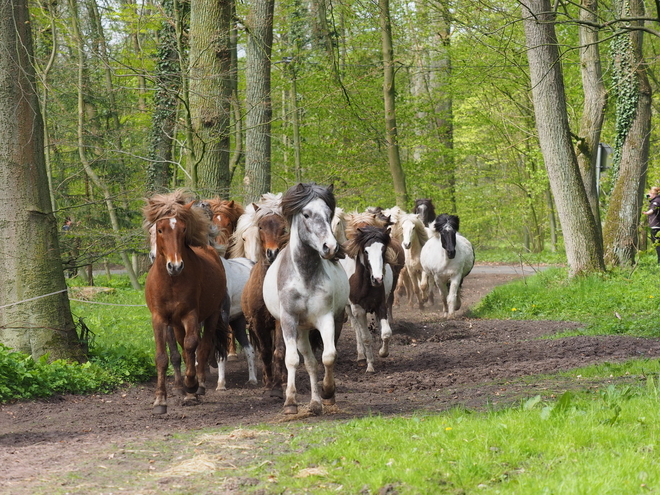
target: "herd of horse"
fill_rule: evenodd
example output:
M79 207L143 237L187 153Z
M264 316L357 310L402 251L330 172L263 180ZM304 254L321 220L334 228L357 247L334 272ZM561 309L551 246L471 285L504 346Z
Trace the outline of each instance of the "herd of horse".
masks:
M284 414L298 413L295 378L301 355L310 379L311 396L309 412L321 415L324 405L334 404L336 345L347 316L356 335L358 361L366 362L366 372L375 372L369 316L380 331L381 343L378 356L387 357L392 333L392 308L405 295L408 305L422 307L433 300L433 288L437 287L446 318L451 316L461 307L460 286L474 265L474 251L469 241L459 233L459 217L448 214L436 215L431 199L418 199L411 214L397 208L370 208L363 212L347 213L337 206L333 190L313 183L295 185L283 194L264 194L259 202L244 207L237 202L218 199L198 200L182 190L150 197L143 210L145 228L149 233L151 267L146 279L145 298L152 317L156 351L157 382L153 412L160 415L167 412L166 374L170 360L174 371L174 389L184 393L183 405L196 404L205 392L208 365L218 368L217 390L225 390L225 363L238 341L246 356L250 383L257 384L256 359L261 359L263 384L273 396L284 398ZM318 350L324 367L323 384L318 384ZM186 374L181 376L181 348Z

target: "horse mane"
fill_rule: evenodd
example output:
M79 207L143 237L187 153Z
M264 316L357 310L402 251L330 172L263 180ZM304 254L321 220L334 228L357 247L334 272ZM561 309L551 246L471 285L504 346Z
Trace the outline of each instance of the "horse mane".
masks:
M349 240L357 235L357 230L362 227L371 226L381 228L388 228L391 224L389 217L385 217L382 213L364 212L360 213L356 212L351 214L346 215L345 219L346 223L346 235Z
M437 217L434 223L434 228L436 232L441 232L444 225L449 224L457 233L459 230L459 218L457 215L453 215L444 213Z
M313 183L300 183L289 188L282 198L281 203L282 212L287 221L290 224L294 216L302 211L303 208L312 201L318 198L322 199L330 209L331 212L335 212L336 202L333 192L333 186L326 188Z
M426 243L429 237L425 226L423 222L417 214L412 213L410 214L405 214L401 216L400 221L401 226L405 221L409 221L413 223L415 233L419 239L422 244Z
M393 207L382 211L382 215L389 218L392 224L391 231L392 237L401 240L403 235L402 226L402 222L403 218L407 215L402 209L397 206Z
M192 207L195 200L190 192L179 189L171 193L157 194L147 199L147 203L143 208L144 221L143 226L147 231L158 221L165 218L179 218L187 225L185 240L189 246L208 246L212 223L204 207Z
M397 265L397 255L394 249L390 246L391 240L390 234L386 227L380 227L372 225L367 225L362 227L357 228L354 235L350 237L343 247L346 254L352 258L356 259L365 246L374 242L381 242L386 248L384 256L385 263Z

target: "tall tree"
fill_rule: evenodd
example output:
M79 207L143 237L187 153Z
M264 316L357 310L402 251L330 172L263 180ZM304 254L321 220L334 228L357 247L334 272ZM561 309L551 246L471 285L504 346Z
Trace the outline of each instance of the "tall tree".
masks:
M379 0L379 8L384 76L383 81L383 94L385 113L385 138L388 154L388 161L393 183L397 206L403 209L407 208L407 192L404 172L400 159L395 101L395 79L392 34L389 4L389 0Z
M571 275L604 270L603 251L578 165L570 134L562 69L554 23L556 17L548 0L522 0L521 4L538 137L549 178L563 232L567 258Z
M231 81L231 56L230 33L232 8L230 0L198 0L191 2L189 74L190 82L190 110L195 139L194 143L197 160L193 170L193 177L197 178L196 187L209 196L220 195L226 197L229 192L230 126L232 86Z
M0 222L3 230L0 239L0 341L16 350L30 354L36 358L48 353L52 359L60 358L80 360L84 357L80 348L72 318L61 263L56 221L51 208L44 156L43 126L36 94L29 12L26 0L1 0L0 8L0 84L3 89L0 93Z
M583 111L578 133L577 156L578 162L588 199L594 218L599 237L602 238L597 177L597 159L605 108L607 101L607 92L603 81L602 74L598 28L594 27L598 20L598 0L582 0L579 17L580 21L579 29L581 72L584 97Z
M614 265L629 265L634 262L638 244L638 231L641 203L641 197L649 156L651 120L651 90L642 51L643 31L639 29L631 30L625 29L623 33L618 35L613 41L615 91L617 99L617 133L613 171L617 178L611 195L603 233L605 245L605 262ZM614 1L622 18L642 18L645 14L643 0ZM643 21L632 21L628 27L643 27Z
M244 186L246 203L258 200L261 195L269 191L271 186L271 125L272 113L271 90L271 58L273 38L273 22L274 0L250 0L247 21L248 36L247 51L246 94L246 129Z

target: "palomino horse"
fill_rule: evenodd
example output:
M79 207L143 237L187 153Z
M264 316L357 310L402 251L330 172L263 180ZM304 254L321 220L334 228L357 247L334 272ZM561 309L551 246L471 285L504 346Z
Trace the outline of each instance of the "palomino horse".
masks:
M405 273L402 273L401 281L406 291L409 306L413 305L413 295L417 297L419 308L422 309L425 301L424 294L421 289L422 276L423 271L420 259L421 250L428 240L428 235L425 227L418 215L414 214L405 214L400 219L403 240L402 244L405 254Z
M224 269L216 252L208 243L209 221L204 210L192 207L193 203L181 206L178 195L156 195L149 200L143 211L146 225L155 225L156 235L156 250L155 261L148 274L145 289L145 298L152 315L152 323L156 347L156 363L158 378L153 412L157 414L167 413L166 373L168 364L166 337L169 326L173 331L177 342L183 348L186 371L183 386L187 394L183 404L196 403L197 396L205 393L206 364L214 343L221 353L226 352L226 328L221 316L222 306L227 294L227 283ZM205 330L201 334L202 324Z
M287 226L284 217L272 210L258 209L256 213L257 218L256 229L251 232L258 237L254 242L259 248L258 253L258 260L251 272L243 291L241 302L243 312L246 318L250 334L260 352L263 368L263 379L265 387L273 392L272 394L281 397L282 389L284 354L284 344L275 320L266 307L264 302L263 289L264 278L268 269L288 240Z
M325 404L335 404L334 366L336 357L335 335L341 331L349 294L349 285L345 270L334 260L341 250L331 230L331 220L336 206L332 186L326 188L313 184L298 184L287 191L282 199L282 211L290 226L290 240L269 269L264 280L263 297L269 311L279 321L286 348L287 385L284 414L297 414L295 376L301 352L310 380L311 396L309 411L313 414L322 414L322 398ZM323 342L322 360L325 370L322 389L319 394L317 363L310 341L310 332L318 328Z
M386 358L389 354L389 341L392 335L391 322L388 316L388 300L393 287L393 277L391 265L396 259L396 254L389 246L392 240L386 227L365 226L358 229L345 245L345 250L348 257L340 261L349 279L350 293L347 311L356 335L358 361L367 361L367 372L374 372L374 360L367 320L367 314L372 313L381 331L382 345L378 355Z
M472 270L475 259L474 251L470 242L458 232L459 226L459 216L441 213L434 222L434 234L424 246L421 252L420 259L423 269L436 284L440 291L445 316L451 316L461 307L460 291L463 280ZM427 287L422 286L422 290L426 291Z

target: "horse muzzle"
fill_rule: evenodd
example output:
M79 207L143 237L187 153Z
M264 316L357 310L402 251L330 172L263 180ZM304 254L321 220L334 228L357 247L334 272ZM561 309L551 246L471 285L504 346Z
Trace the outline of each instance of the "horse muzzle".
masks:
M456 255L456 251L454 250L450 251L447 251L447 255L449 259L454 259Z
M402 245L403 248L406 249L410 249L411 245L411 242L403 242Z
M338 242L333 245L329 245L328 243L324 243L322 247L322 252L321 254L324 259L332 259L337 253L339 246Z
M380 287L383 283L383 278L381 277L376 277L372 276L371 278L371 282L372 286L376 287Z
M272 263L276 258L279 253L280 249L278 248L272 249L268 248L270 249L266 249L266 256L269 263Z
M178 276L183 270L184 266L184 262L182 261L178 263L168 261L166 265L166 267L167 271L170 276Z

